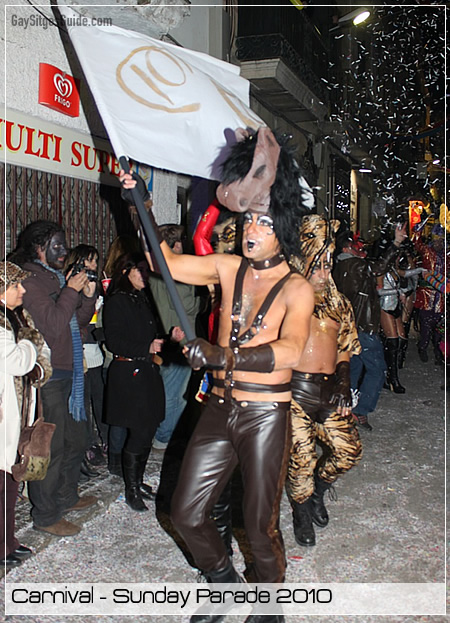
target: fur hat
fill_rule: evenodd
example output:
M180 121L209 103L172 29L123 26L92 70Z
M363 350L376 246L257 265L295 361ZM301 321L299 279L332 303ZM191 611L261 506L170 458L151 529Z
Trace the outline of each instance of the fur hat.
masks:
M0 264L0 292L3 292L7 290L9 286L22 282L25 279L32 273L24 270L17 265L11 262L7 261L2 261Z
M299 167L294 157L294 150L288 143L290 136L275 136L269 128L263 127L256 132L248 130L243 132L231 149L230 154L223 164L221 174L221 182L216 193L219 202L234 212L243 212L250 210L257 212L267 212L273 217L275 234L286 257L298 252L298 232L302 216L309 212L313 203L313 193L302 177ZM308 193L304 192L307 187Z

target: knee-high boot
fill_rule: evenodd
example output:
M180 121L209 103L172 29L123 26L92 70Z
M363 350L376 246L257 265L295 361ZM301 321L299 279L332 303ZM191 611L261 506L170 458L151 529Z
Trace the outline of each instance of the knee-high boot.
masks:
M140 467L139 474L139 490L143 498L151 500L155 500L157 494L153 491L151 486L144 483L143 481L147 462L149 454L150 454L151 448L145 448L139 456Z
M232 506L231 502L232 492L232 481L230 479L215 505L211 514L211 518L215 521L216 526L223 541L226 547L228 555L231 557L233 556L232 541Z
M324 495L327 490L330 489L332 483L329 483L320 478L315 471L314 476L315 488L313 493L310 498L310 502L311 518L314 523L315 524L320 527L325 527L329 521L329 516L324 503Z
M122 456L120 453L116 453L108 452L108 471L113 475L123 477L122 460Z
M315 545L315 534L311 514L311 498L309 498L301 504L292 499L290 500L293 511L293 522L295 541L301 546L310 547Z
M405 362L406 357L406 353L408 346L408 338L399 337L399 342L398 363L398 367L399 369L403 369Z
M398 394L401 394L405 393L405 388L400 383L398 376L398 362L399 342L399 338L387 338L385 341L385 358L387 366L386 384L385 387Z
M209 584L228 584L243 583L244 581L234 568L230 560L225 568L221 569L202 573ZM195 614L191 616L190 623L220 623L224 621L226 614L214 614L214 605L209 604L207 607L201 607L205 608L207 612Z
M126 450L123 450L123 471L125 486L125 496L126 502L133 510L141 512L149 510L143 501L140 489L141 467L140 454L132 453Z

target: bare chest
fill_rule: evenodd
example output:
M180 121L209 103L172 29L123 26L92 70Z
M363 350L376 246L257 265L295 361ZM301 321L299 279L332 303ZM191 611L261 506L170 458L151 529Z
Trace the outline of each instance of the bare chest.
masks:
M328 318L320 319L312 316L310 334L301 359L298 369L302 371L308 372L333 373L335 368L337 355L337 339L339 327L338 323Z
M251 344L265 343L277 338L283 318L285 314L285 310L280 292L274 297L271 303L267 305L269 295L278 279L265 279L256 277L252 274L245 274L241 295L237 304L233 305L234 288L222 290L222 295L219 334L220 344L225 345L231 336L233 330L238 329L238 337L246 333L252 340Z

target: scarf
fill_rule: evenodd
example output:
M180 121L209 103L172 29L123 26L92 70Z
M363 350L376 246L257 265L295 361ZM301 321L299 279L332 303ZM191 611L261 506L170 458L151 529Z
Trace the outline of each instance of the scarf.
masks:
M70 321L70 327L72 340L73 356L73 374L72 389L69 401L69 411L73 419L78 422L87 420L85 409L84 396L84 379L83 356L83 347L79 327L75 312ZM35 260L35 263L39 264L49 271L54 273L58 278L61 289L66 288L66 280L64 275L60 270L54 269L38 260Z

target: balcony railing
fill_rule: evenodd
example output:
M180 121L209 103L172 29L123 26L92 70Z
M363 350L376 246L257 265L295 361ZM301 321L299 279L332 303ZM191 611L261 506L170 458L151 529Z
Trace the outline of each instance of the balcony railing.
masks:
M328 49L325 41L316 28L302 12L281 6L277 7L263 6L240 6L238 16L238 35L236 41L236 54L239 61L254 61L277 58L281 58L296 75L323 101L329 99L325 81L328 75Z

